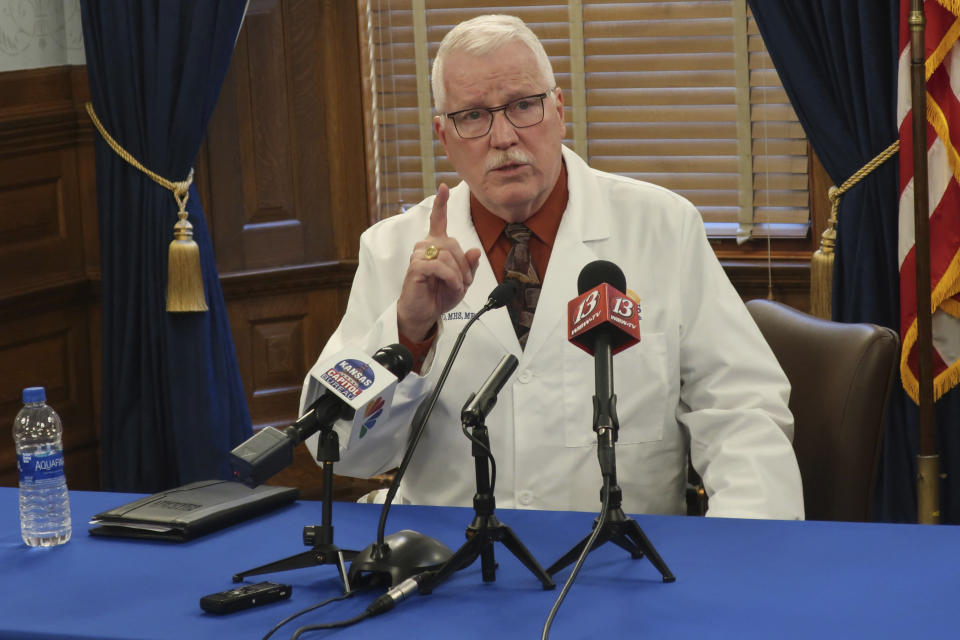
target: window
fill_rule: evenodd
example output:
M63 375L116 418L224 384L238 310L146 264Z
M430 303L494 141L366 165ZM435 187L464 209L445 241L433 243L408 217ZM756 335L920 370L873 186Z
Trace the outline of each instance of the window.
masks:
M810 227L808 145L746 6L746 0L652 0L628 2L607 0L533 1L483 0L360 0L367 52L370 145L372 219L390 216L432 194L440 181L456 184L457 178L431 128L432 107L428 73L441 38L456 23L482 13L509 13L522 18L543 41L566 100L567 144L596 168L662 185L689 198L700 210L711 238L806 238Z

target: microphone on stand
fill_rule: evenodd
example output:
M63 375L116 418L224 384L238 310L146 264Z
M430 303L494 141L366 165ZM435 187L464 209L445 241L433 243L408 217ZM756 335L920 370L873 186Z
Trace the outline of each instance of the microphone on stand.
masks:
M637 523L626 515L621 508L622 494L616 478L615 444L619 425L616 413L616 397L613 391L613 375L612 356L640 341L639 312L636 302L624 294L626 283L623 273L617 265L605 260L596 260L585 266L578 277L578 296L568 303L568 340L593 356L595 364L595 385L593 426L598 438L597 454L603 479L601 494L602 510L590 534L547 569L547 573L552 575L576 560L577 564L567 582L569 586L589 552L607 542L613 542L630 553L633 558L647 556L661 574L665 583L676 579ZM552 618L568 587L566 585L551 614Z
M585 266L578 277L578 296L568 303L568 340L593 356L595 366L594 427L598 435L598 453L602 473L608 476L615 473L612 448L617 439L619 426L616 410L616 396L613 391L613 363L612 356L640 341L639 312L636 303L622 292L626 289L625 275L615 263L598 259Z
M453 556L438 569L430 572L419 584L419 592L429 595L437 585L455 572L467 567L479 557L481 561L481 574L484 582L495 582L497 565L495 558L494 543L501 542L540 580L544 589L554 589L555 583L510 528L502 523L495 514L495 498L496 464L491 448L485 419L496 403L499 392L518 365L518 359L512 354L506 354L477 393L471 393L461 412L463 434L472 441L472 453L475 462L476 490L473 500L474 516L465 533L467 540Z
M248 486L256 487L292 463L294 447L322 429L330 428L338 420L353 420L370 426L388 413L396 386L413 369L413 359L408 349L400 344L392 344L378 350L370 360L355 348L349 347L332 356L319 379L325 390L296 422L282 430L267 426L233 449L230 454L234 476Z
M517 284L510 279L494 288L483 307L470 319L460 332L432 392L416 411L411 426L411 436L401 462L388 490L380 515L376 541L361 551L350 565L349 580L356 584L377 575L391 585L398 585L411 576L427 571L435 570L444 564L453 554L451 550L437 540L410 530L403 530L385 537L384 532L388 514L404 474L468 331L480 316L491 310L501 308L516 296Z
M232 579L237 583L247 576L328 564L336 565L347 593L351 591L345 562L356 555L356 551L341 549L333 543L332 508L333 463L340 459L338 434L332 425L339 419L361 421L361 428L371 428L390 406L396 386L413 368L413 359L408 349L397 343L380 349L369 359L355 348L347 348L319 367L317 378L326 389L310 406L303 416L283 431L268 426L234 449L230 454L235 476L249 486L255 487L291 463L295 445L319 431L316 458L323 466L323 488L322 521L320 525L303 527L303 543L313 549L235 574Z
M471 394L461 412L461 420L469 424L475 424L484 420L496 404L498 394L518 365L518 359L512 354L506 354L477 392Z

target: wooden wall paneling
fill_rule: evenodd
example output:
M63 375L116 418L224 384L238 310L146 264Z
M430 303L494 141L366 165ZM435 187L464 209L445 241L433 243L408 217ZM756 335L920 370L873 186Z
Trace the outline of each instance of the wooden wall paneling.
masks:
M64 428L63 435L68 483L74 489L95 489L100 487L99 453L99 434L94 420L90 368L89 330L85 303L80 303L22 317L6 317L0 324L0 424L12 426L14 417L22 406L21 391L26 386L42 386L46 388L48 401L61 416ZM16 485L16 461L12 440L9 436L0 440L0 484Z
M308 368L303 371L304 376L317 359L326 343L339 324L342 317L346 310L346 298L349 292L349 284L345 282L343 286L312 292L308 297L308 301L310 316L313 320L309 327L304 346L307 350L308 358Z
M259 2L250 5L207 133L210 199L203 204L216 223L211 231L221 273L298 263L302 260L304 243L301 225L293 205L285 76L281 69L284 52L282 14L279 4Z
M336 229L336 200L333 195L338 176L333 174L332 169L347 150L331 145L331 140L338 133L329 129L329 113L338 108L338 101L350 98L329 91L327 85L324 39L337 37L324 22L330 3L322 0L290 0L284 4L289 23L286 46L290 97L289 110L293 135L291 150L297 182L297 211L305 229L306 240L308 244L305 261L331 260L339 258L335 249ZM339 68L333 71L334 76L345 73L347 69Z
M367 202L357 16L353 3L309 0L260 1L251 3L208 132L200 170L208 173L209 197L203 204L214 221L213 237L221 274L356 258L359 235L367 227Z
M235 297L227 302L235 349L254 428L269 426L285 426L297 418L300 392L303 380L329 336L337 326L344 311L340 290L343 286L279 294L243 295L237 292L242 282L229 287Z
M251 3L207 136L210 192L209 207L215 220L214 241L222 273L314 263L335 258L330 175L326 112L342 98L326 92L322 48L326 33L321 32L323 3L283 1ZM342 150L335 150L334 157L345 155ZM362 144L362 130L355 133Z
M88 311L99 273L92 129L82 106L89 95L84 67L59 67L0 73L0 426L8 430L21 406L21 391L24 386L45 385L50 402L63 417L67 480L73 489L96 489L100 487L99 432L94 406L100 383L93 381L90 339L94 331ZM12 437L0 437L0 484L16 485L17 477Z
M260 152L255 146L257 118L270 120L270 114L259 114L252 100L252 94L268 87L252 87L249 66L251 32L257 33L257 25L267 19L261 13L247 16L237 41L236 49L207 132L210 199L204 205L210 217L216 221L211 230L219 270L226 273L291 263L283 258L272 259L262 254L247 256L247 247L253 243L250 238L276 237L275 228L286 229L287 236L282 243L277 243L273 250L283 250L288 256L302 253L303 242L298 240L291 248L290 233L301 231L299 221L288 217L294 213L280 203L268 201L261 203L258 185L272 182L263 176L288 168L288 162L277 167L278 158ZM258 78L259 83L269 83L277 80Z
M233 338L248 405L255 429L267 426L285 426L295 418L303 372L307 369L306 356L303 346L305 326L308 322L306 301L303 296L287 295L250 299L228 303Z
M752 261L737 261L727 260L723 262L723 267L735 288L744 300L759 298L767 298L770 287L770 279L772 275L772 285L773 299L808 313L810 304L809 295L809 264L805 261L774 259L769 265Z
M0 158L0 295L13 294L40 288L48 284L85 278L84 247L79 201L80 195L76 153L71 149L57 151L44 151L13 157Z
M332 228L335 244L336 258L357 258L359 237L369 224L362 92L360 31L356 3L325 0L323 4L323 20L322 27L323 93L327 98L327 155L330 159Z
M82 105L89 97L85 67L71 67L67 66L0 73L0 156L18 156L35 152L68 148L80 142L92 140L92 130Z
M248 209L242 236L245 261L247 268L303 263L307 255L307 241L300 201L302 186L297 179L300 166L296 160L298 113L292 103L292 93L298 90L289 68L289 47L285 31L297 28L285 11L282 4L277 3L268 11L247 17L248 25L245 43L247 77L241 79L241 87L247 85L249 93L249 140L245 142L245 149L250 155L244 168L252 178L254 206Z

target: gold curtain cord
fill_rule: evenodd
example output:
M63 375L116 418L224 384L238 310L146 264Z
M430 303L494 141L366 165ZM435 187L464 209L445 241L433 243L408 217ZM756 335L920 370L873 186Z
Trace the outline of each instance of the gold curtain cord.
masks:
M900 144L897 139L883 151L858 170L839 187L831 186L828 190L828 197L831 203L831 219L835 224L839 205L840 197L847 191L869 174L884 162L898 152Z
M899 149L899 140L895 140L892 144L858 170L838 187L834 185L828 189L828 197L831 203L831 211L827 226L822 234L819 248L813 255L811 261L811 314L826 319L831 319L832 275L838 211L841 196L896 153Z
M193 238L192 225L188 220L186 206L194 173L192 167L186 179L181 181L171 181L147 168L117 142L109 133L96 115L91 102L85 102L85 108L95 127L112 150L129 164L143 173L156 183L172 192L178 207L178 220L174 226L174 238L169 247L167 300L167 312L207 311L200 264L199 249Z

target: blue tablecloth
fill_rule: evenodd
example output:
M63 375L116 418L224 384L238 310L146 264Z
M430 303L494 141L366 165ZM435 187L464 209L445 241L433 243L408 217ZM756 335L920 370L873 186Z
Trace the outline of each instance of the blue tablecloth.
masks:
M944 526L758 521L638 515L637 521L678 579L667 585L647 559L634 560L612 543L592 552L554 622L550 638L870 638L957 637L960 587L960 527ZM134 639L261 638L279 619L341 592L342 586L334 566L319 566L247 579L247 583L267 579L294 585L291 600L220 617L202 612L198 604L200 596L232 587L232 574L303 551L302 526L321 523L321 503L301 501L272 513L186 543L89 537L87 521L95 513L133 500L135 495L71 491L74 534L70 543L55 549L29 549L20 540L16 489L2 488L0 492L0 638L129 638ZM441 585L429 596L413 596L394 610L351 627L305 634L304 638L537 638L570 567L557 574L558 590L544 591L535 577L501 544L496 544L497 580L482 583L479 560ZM545 568L588 533L595 514L498 510L499 519L511 528ZM387 532L408 528L433 536L456 551L473 516L472 509L395 506L391 512ZM374 540L379 507L338 502L334 505L335 544L347 549L362 549ZM352 618L378 595L368 592L306 614L273 635L288 639L297 626Z

